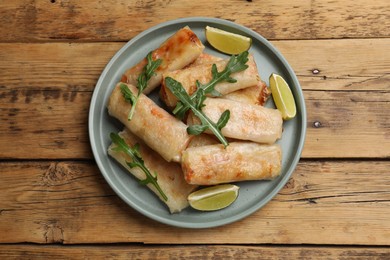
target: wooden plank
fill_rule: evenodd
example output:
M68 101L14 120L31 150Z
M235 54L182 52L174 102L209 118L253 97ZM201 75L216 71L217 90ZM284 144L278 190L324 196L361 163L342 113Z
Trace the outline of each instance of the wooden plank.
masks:
M323 40L319 41L315 40L301 41L271 41L281 52L289 62L298 77L302 88L308 90L339 90L350 91L352 90L389 91L390 87L390 39L359 39L355 40Z
M386 247L309 247L305 246L301 247L277 246L240 246L228 245L218 246L214 245L190 246L141 246L137 245L91 246L62 246L56 245L52 246L32 245L0 245L0 257L6 259L47 258L58 259L83 259L87 258L96 259L108 258L111 259L154 259L158 260L169 259L258 259L260 258L265 260L278 259L360 259L364 260L369 259L385 260L390 258L390 248Z
M212 9L208 0L200 0L195 2L190 0L158 1L92 1L57 0L51 1L30 1L16 0L2 3L0 10L1 23L0 30L1 41L13 42L18 41L82 40L95 41L121 41L130 39L139 33L150 27L166 21L184 17L199 16L224 18L246 26L271 39L299 39L389 37L390 9L387 0L381 0L368 2L363 0L331 1L296 1L292 2L288 0L274 1L269 0L259 1L214 0ZM224 8L214 8L220 6Z
M19 159L42 158L92 158L87 129L88 115L91 92L52 90L0 90L0 153L0 158L15 158ZM388 112L390 108L390 92L369 92L311 91L304 91L308 115L308 128L305 146L302 156L306 158L317 158L326 157L339 158L348 157L352 158L363 157L369 158L390 157L390 150L385 148L390 146L390 116ZM349 129L354 129L353 133Z
M286 58L297 75L303 89L308 90L389 90L390 84L390 65L388 61L390 57L390 38L385 39L321 40L292 41L288 40L271 42ZM120 42L116 43L41 43L37 44L15 43L9 44L0 42L0 86L10 89L61 89L71 91L92 91L102 71L111 58L124 44ZM262 65L258 64L260 73L264 80L268 80L268 75L262 74Z
M30 90L14 90L8 91L0 90L0 113L0 158L15 158L19 159L28 158L91 158L92 154L90 148L88 133L88 115L91 92L75 91L47 90Z
M170 227L148 219L133 210L118 198L108 186L95 166L87 162L0 162L0 234L7 234L0 237L0 243L18 243L22 242L78 244L83 243L101 243L134 242L153 244L225 244L271 244L388 245L390 238L390 186L390 161L373 161L301 161L291 179L275 198L263 208L247 218L229 225L216 228L195 230Z
M27 44L25 43L5 44L0 44L0 86L12 89L46 90L59 89L70 91L92 91L101 73L106 65L112 57L125 43L51 43Z
M63 43L44 44L0 44L0 112L0 158L28 159L33 158L91 158L87 129L87 123L89 104L92 92L101 71L112 56L124 43L95 43L73 44ZM390 52L390 39L370 40L304 41L279 41L275 43L291 62L304 89L308 114L308 134L303 157L389 157L390 149L383 149L390 143L389 134L389 90L390 82L388 56ZM336 59L330 59L326 54L331 54L333 48L327 45L337 47ZM350 60L361 53L368 53L355 62ZM320 69L319 74L313 75L313 68ZM349 130L351 125L356 129L352 134ZM315 127L314 122L319 122L321 127ZM312 55L317 55L319 59L311 59ZM365 63L364 68L355 64ZM8 148L12 142L14 149Z
M322 157L343 158L347 157L351 158L362 157L390 157L390 116L388 112L390 109L390 92L380 92L314 91L304 91L308 117L306 141L302 157L320 158Z

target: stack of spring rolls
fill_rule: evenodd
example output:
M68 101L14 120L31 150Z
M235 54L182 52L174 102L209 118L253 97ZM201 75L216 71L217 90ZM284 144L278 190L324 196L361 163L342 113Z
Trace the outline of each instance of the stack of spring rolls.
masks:
M258 69L253 56L249 56L248 69L230 75L238 81L234 83L222 82L217 84L214 89L223 95L217 98L207 96L202 111L215 123L226 109L230 110L230 118L226 126L221 130L223 135L230 140L226 149L209 131L197 136L188 135L187 130L188 125L199 124L199 119L190 112L184 122L178 119L151 100L147 94L159 87L160 97L169 109L173 109L178 101L163 82L166 77L170 77L180 82L190 95L196 91L196 80L205 85L212 78L211 67L215 63L219 72L225 68L227 60L204 53L204 46L193 31L187 26L178 31L152 52L152 60L161 59L162 63L157 69L137 103L132 120L128 121L128 114L132 105L125 100L119 86L124 83L135 96L138 92L136 86L138 77L148 60L143 60L123 74L121 82L116 85L109 99L108 106L108 113L122 122L125 127L119 134L129 146L140 143L140 152L146 166L152 172L156 172L159 185L169 200L164 201L152 185L147 185L168 207L171 213L179 212L188 206L187 196L199 186L242 181L272 179L281 173L281 148L275 142L281 137L283 120L280 111L263 106L270 94L267 87L258 74ZM107 152L139 180L145 177L139 169L128 167L126 163L132 160L128 156L115 150L115 144L111 144Z

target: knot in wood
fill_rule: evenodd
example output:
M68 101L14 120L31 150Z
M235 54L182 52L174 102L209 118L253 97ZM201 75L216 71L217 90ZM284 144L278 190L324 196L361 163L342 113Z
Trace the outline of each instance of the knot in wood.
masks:
M321 72L317 69L313 69L312 72L314 74L318 74Z
M322 126L321 122L317 121L316 120L313 124L314 127L316 128L320 128Z
M67 164L63 163L51 163L43 175L42 181L45 185L49 186L53 185L57 185L60 183L64 183L68 181L72 178L74 174Z

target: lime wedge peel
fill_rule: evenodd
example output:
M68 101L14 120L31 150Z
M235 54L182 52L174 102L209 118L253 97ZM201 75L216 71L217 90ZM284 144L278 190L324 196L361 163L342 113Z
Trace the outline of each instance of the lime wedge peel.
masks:
M275 104L277 108L282 114L282 118L285 120L289 120L295 117L296 113L296 106L295 102L294 97L288 84L284 79L284 78L277 74L272 73L269 78L269 82L273 99Z
M248 37L223 30L214 27L206 26L205 31L205 35L207 40L210 45L219 51L231 55L236 55L248 50L251 46L252 42L252 39Z
M210 186L212 187L203 188L192 193L188 196L188 200L191 207L198 210L205 211L210 211L219 210L224 208L230 205L237 199L238 195L239 187L235 185L231 184L220 184L222 185Z

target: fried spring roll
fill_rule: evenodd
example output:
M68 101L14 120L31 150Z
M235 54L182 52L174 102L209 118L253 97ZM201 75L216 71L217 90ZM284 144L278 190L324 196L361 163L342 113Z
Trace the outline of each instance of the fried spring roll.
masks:
M219 57L205 53L203 52L197 59L186 67L186 68L193 67L201 65L205 65L215 63L213 62L224 60L220 57Z
M251 105L236 101L220 98L206 98L202 110L206 116L210 118L213 122L217 122L220 117L225 110L230 110L230 118L226 126L221 131L224 136L236 139L254 141L254 142L271 144L281 137L283 120L280 112L276 109L268 108L256 105ZM200 124L199 119L190 111L187 121L188 125ZM210 133L208 129L205 133Z
M196 84L197 79L200 83L205 84L212 79L212 74L211 69L213 64L216 64L218 71L222 71L226 66L229 60L221 60L213 63L209 63L205 65L193 66L180 70L164 73L160 92L160 96L168 107L173 108L177 104L177 99L171 91L165 85L165 78L170 77L181 83L183 87L191 96L197 89ZM248 67L246 70L232 74L231 77L238 81L234 83L224 82L217 83L214 89L223 95L258 84L260 80L256 64L252 55L250 55L247 63Z
M165 160L170 161L180 162L182 152L187 146L192 137L186 131L187 125L182 122L157 105L149 98L146 95L142 94L139 98L132 120L128 122L128 115L132 105L126 101L123 96L120 87L121 84L125 84L135 95L138 91L134 86L123 83L118 83L114 89L109 99L108 107L108 111L110 115L116 118L120 121L132 132L146 143L150 147L161 155Z
M203 133L199 135L195 135L191 140L187 148L190 147L199 147L214 144L218 144L219 142L217 138L215 138L215 136L207 134L203 134Z
M204 46L193 31L187 26L178 31L152 52L152 60L162 59L162 63L155 72L156 74L149 80L147 88L142 93L148 94L155 88L161 84L162 76L164 72L176 70L183 68L194 61L204 50ZM125 71L122 77L121 81L129 84L136 85L138 77L147 62L146 58L145 58L133 67Z
M129 146L133 147L137 142L140 146L140 153L145 165L151 173L157 173L157 182L167 197L168 201L165 201L157 190L153 185L149 184L146 186L150 189L167 205L171 213L179 212L188 206L187 196L198 186L188 184L184 179L180 165L172 162L170 163L166 161L157 153L151 149L127 129L119 133L119 134ZM138 179L141 180L145 179L145 173L140 168L136 167L130 168L125 162L132 162L132 160L129 156L122 152L115 151L116 144L111 144L108 150L108 154L121 164L128 171Z
M258 105L262 106L265 104L269 97L271 93L264 81L260 81L257 85L243 89L232 92L223 96L222 98L225 98L231 100L242 102L247 104Z
M220 144L187 148L183 153L181 165L183 170L185 179L189 184L200 185L212 185L232 182L254 180L261 180L272 179L279 175L281 171L281 151L280 146L276 144L270 145L265 145L249 142L239 142L235 143L231 143L225 148Z

